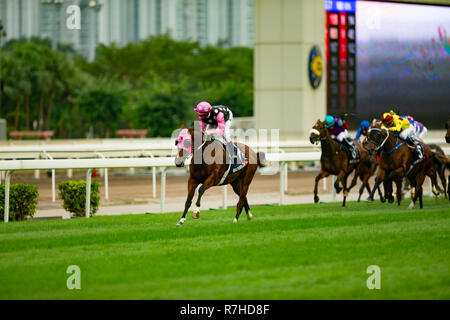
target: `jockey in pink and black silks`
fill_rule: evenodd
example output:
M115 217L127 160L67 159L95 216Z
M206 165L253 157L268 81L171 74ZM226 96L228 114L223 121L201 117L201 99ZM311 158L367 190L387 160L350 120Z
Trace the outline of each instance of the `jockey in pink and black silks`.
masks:
M202 126L202 130L208 135L214 135L221 136L224 138L227 151L229 155L233 158L233 143L231 139L230 130L233 118L233 113L228 107L219 105L220 106L212 106L207 102L200 102L196 107L194 111L199 115L199 121Z
M224 106L212 106L207 102L200 102L195 109L195 111L199 116L199 120L202 126L202 130L207 134L223 136L227 142L231 142L230 129L233 118L233 113L228 107Z

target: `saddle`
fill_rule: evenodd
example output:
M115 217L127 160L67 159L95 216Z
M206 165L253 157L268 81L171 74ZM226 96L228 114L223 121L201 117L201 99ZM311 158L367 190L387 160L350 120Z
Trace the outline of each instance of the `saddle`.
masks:
M346 137L341 144L341 149L345 150L347 153L349 157L349 163L353 164L361 162L360 161L360 154L359 150L355 144L351 139L347 139Z
M227 151L227 143L223 141L220 141L224 149L226 156L226 162L227 168L224 175L218 185L222 185L230 173L235 173L245 168L248 164L248 160L245 155L245 152L238 147L238 146L231 142L228 144L233 145L232 155Z

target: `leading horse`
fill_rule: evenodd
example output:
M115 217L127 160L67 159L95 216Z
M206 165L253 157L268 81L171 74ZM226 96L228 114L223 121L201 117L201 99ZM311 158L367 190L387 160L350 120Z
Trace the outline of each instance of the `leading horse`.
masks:
M200 128L202 126L194 126L194 123L189 129L184 129L176 141L178 148L178 153L175 159L175 163L177 167L183 166L187 158L192 157L189 167L188 194L183 214L177 226L183 225L186 220L186 215L192 203L196 188L201 185L198 191L198 196L195 209L192 217L197 220L200 216L200 211L201 199L205 191L214 186L230 184L235 192L239 197L236 209L236 215L233 222L237 222L244 206L248 219L251 220L252 216L247 198L247 194L257 168L265 166L265 155L262 151L257 153L245 144L239 143L235 144L243 151L248 162L243 168L233 173L229 169L226 152L222 143L215 139L209 139ZM230 173L226 176L227 171Z

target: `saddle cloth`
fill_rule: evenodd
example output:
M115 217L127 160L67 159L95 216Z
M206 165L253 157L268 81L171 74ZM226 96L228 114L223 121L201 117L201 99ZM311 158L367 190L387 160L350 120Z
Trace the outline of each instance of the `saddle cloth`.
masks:
M248 164L248 160L245 155L245 152L238 147L237 145L233 144L233 152L232 159L230 159L230 155L227 152L226 145L223 141L219 141L222 143L224 150L226 154L226 162L227 168L224 175L218 185L222 185L225 180L230 173L235 173L241 170L247 166Z

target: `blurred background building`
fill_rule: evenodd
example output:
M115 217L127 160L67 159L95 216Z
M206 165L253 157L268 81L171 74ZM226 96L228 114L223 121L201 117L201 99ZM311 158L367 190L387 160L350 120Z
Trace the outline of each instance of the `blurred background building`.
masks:
M34 36L52 39L53 45L60 43L73 45L74 49L82 54L90 60L94 59L96 46L100 43L108 44L115 43L122 47L129 43L136 43L153 35L169 33L176 40L188 40L199 41L202 45L219 43L225 46L253 46L254 20L254 0L0 0L0 17L7 32L7 40ZM69 15L66 11L70 5L79 5L81 15L81 30L71 30L67 28L66 22Z

